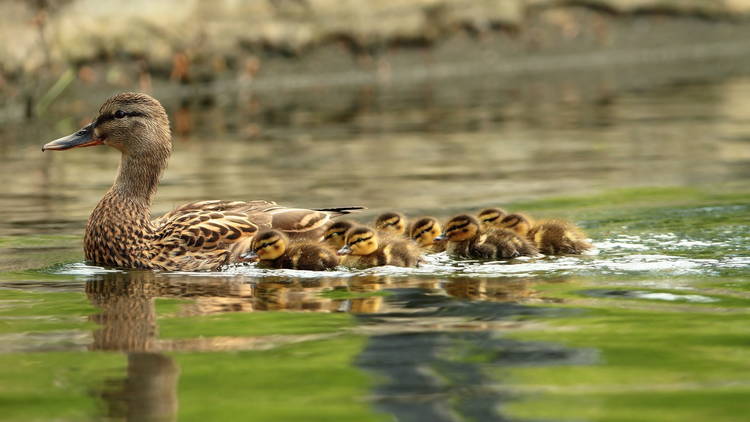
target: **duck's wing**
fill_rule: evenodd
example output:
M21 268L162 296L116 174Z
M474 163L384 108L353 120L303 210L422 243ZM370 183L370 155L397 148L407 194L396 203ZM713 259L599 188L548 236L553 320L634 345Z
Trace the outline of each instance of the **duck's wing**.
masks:
M253 236L261 228L274 228L282 231L293 237L300 237L319 240L325 227L334 217L354 211L362 207L333 208L318 210L290 208L279 206L271 201L199 201L181 206L154 221L156 237L154 241L155 250L154 265L168 269L173 266L180 269L198 270L215 269L227 263L240 261L238 257L248 249Z
M263 211L252 216L253 220L261 224L262 227L271 227L282 231L293 238L303 238L318 241L322 236L324 230L331 222L333 218L363 209L362 207L350 207L315 209L309 209L289 208L279 207L270 207Z
M177 207L173 210L160 217L157 218L151 222L156 228L165 222L179 216L194 212L219 212L228 211L238 213L261 212L267 209L273 208L278 206L275 202L262 200L243 201L206 200L208 201L198 201L185 204Z
M258 231L259 226L250 220L246 214L230 211L186 210L182 213L173 213L158 220L160 224L156 229L153 243L154 255L152 259L154 266L168 270L214 270L231 261L248 247L253 235Z

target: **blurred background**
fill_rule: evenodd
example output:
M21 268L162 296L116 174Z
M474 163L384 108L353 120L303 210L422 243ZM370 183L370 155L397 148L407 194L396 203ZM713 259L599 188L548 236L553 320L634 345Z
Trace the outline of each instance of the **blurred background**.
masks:
M4 1L0 1L0 145L2 197L15 210L2 221L23 220L8 228L20 234L30 225L57 224L79 230L95 201L110 184L119 156L103 149L39 156L39 145L89 123L106 97L125 90L146 91L160 99L169 111L175 137L175 153L155 211L165 211L180 201L203 197L264 198L307 206L363 204L377 211L387 208L436 212L550 196L597 192L613 187L668 186L738 182L748 176L748 120L750 116L750 27L747 23L750 0L608 0L574 1L532 0L382 0L132 1L118 4L84 0Z

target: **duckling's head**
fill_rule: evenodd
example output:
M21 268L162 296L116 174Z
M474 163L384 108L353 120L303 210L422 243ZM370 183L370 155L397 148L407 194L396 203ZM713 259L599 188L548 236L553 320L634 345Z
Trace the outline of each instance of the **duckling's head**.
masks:
M423 217L412 224L410 232L410 238L414 240L419 246L424 247L432 245L437 237L441 235L441 226L435 217Z
M498 223L498 227L508 229L513 231L522 236L526 236L531 228L532 224L529 218L522 214L516 213L512 213L502 218L502 220Z
M165 110L158 100L146 94L127 92L108 98L100 108L99 113L94 121L73 134L50 142L43 146L42 150L65 150L74 148L101 145L106 145L119 150L125 155L166 160L171 152L171 139L169 121Z
M377 217L375 221L375 228L381 231L397 235L403 235L406 230L406 219L404 215L396 212L386 212Z
M249 253L245 255L245 259L273 260L283 255L286 250L288 242L287 236L278 230L268 229L258 232L253 238Z
M481 222L482 227L486 228L493 227L500 227L499 224L502 219L508 214L504 209L498 208L487 208L480 211L477 216L478 220Z
M375 252L379 246L376 231L368 227L353 227L346 233L345 246L338 250L338 255L369 255Z
M323 235L323 241L336 249L342 248L345 244L345 236L347 231L355 225L352 222L347 220L337 220L327 228Z
M446 225L443 233L437 240L447 239L448 241L455 242L461 242L472 238L476 236L480 229L480 224L477 219L467 214L463 214L452 218Z

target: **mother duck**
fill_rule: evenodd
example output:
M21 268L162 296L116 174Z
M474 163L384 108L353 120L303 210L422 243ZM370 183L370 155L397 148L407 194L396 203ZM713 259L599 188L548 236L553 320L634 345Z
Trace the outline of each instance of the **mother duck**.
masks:
M363 207L350 207L323 209L299 209L283 207L269 201L202 201L185 204L157 219L151 220L150 207L160 179L171 153L172 145L169 121L163 106L155 99L143 93L123 93L106 99L94 121L73 134L50 142L43 146L42 151L61 150L99 145L106 145L121 151L121 161L118 175L113 185L100 201L89 217L85 231L84 246L86 259L96 265L175 271L195 271L216 270L226 264L241 261L239 257L248 248L254 234L261 228L272 228L280 230L293 237L318 239L332 218Z

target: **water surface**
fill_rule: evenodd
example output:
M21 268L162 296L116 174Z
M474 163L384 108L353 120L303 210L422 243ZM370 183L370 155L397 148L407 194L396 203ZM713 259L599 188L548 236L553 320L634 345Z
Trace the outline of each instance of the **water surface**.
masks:
M574 220L587 230L597 249L583 256L529 258L496 262L456 261L439 253L417 269L384 268L320 273L264 270L238 265L217 273L167 273L100 268L83 263L80 242L87 215L113 180L118 155L101 147L42 155L39 146L89 120L99 104L73 101L66 110L33 122L11 124L0 129L0 390L1 420L238 420L399 420L403 421L516 420L742 420L748 411L749 373L750 235L750 80L746 76L720 77L660 84L636 90L560 82L551 86L530 81L512 90L466 80L464 91L431 81L403 90L367 88L353 94L320 91L320 107L295 105L297 100L270 104L239 96L166 102L175 128L174 154L154 207L156 214L193 199L269 199L300 206L365 205L371 209L357 217L365 223L382 210L399 209L414 217L429 213L441 218L490 205Z

